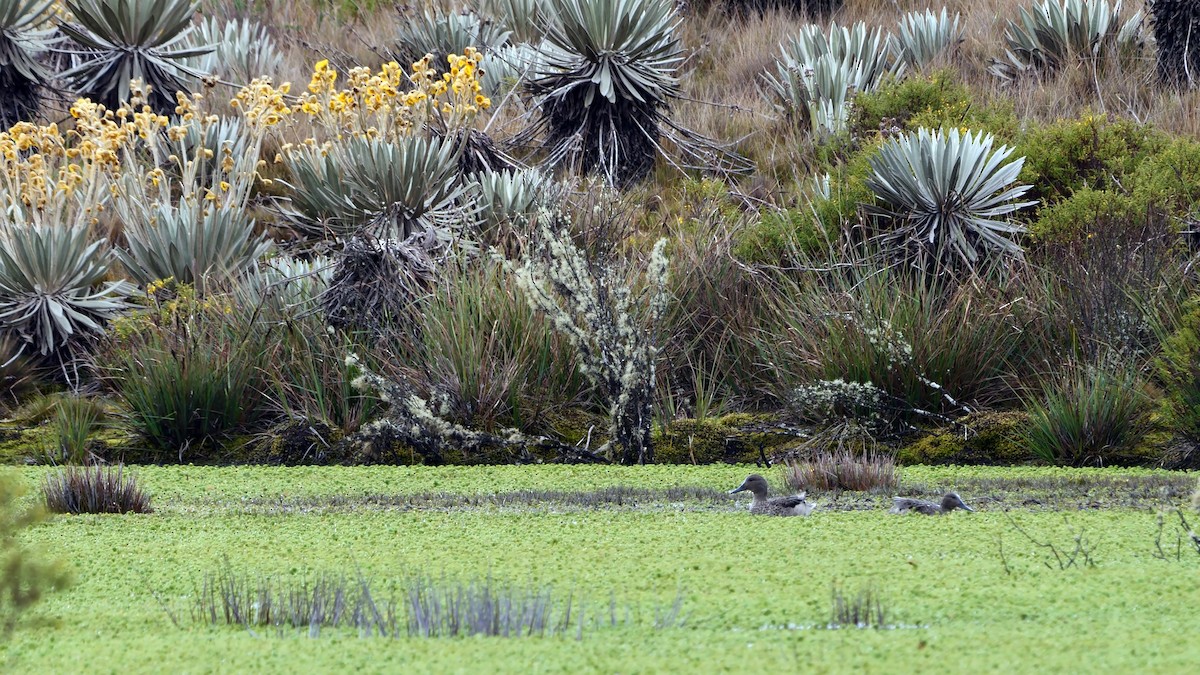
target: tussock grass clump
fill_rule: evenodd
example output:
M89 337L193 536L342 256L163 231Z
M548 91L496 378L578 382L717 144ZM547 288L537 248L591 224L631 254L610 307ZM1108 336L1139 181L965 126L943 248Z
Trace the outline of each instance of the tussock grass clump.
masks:
M44 478L43 489L47 509L52 512L78 514L123 513L151 513L150 496L138 485L135 475L126 475L123 465L110 466L94 465L85 467L69 466Z
M211 295L202 298L189 286L155 282L147 289L148 308L119 320L97 361L101 375L127 409L124 424L156 450L175 453L180 461L204 446L252 425L263 413L263 392L267 389L265 374L271 367L262 346L269 329L254 322L256 309L244 306L231 296Z
M1044 385L1041 398L1029 406L1030 423L1025 439L1033 453L1047 463L1073 466L1106 465L1118 461L1141 437L1148 427L1149 399L1143 389L1144 384L1138 372L1130 367L1101 364L1076 366Z
M404 362L403 354L417 354L421 368L412 368L411 378L426 399L438 403L446 419L491 433L506 427L528 432L548 433L547 419L562 416L583 403L587 382L571 344L542 317L510 283L501 266L486 262L447 266L444 276L421 305L415 341L392 345L392 362Z
M53 460L77 463L81 463L87 459L89 438L101 424L106 414L103 404L98 400L85 397L64 397L59 399L55 408L53 423L58 441L57 447L50 450Z
M820 492L838 491L887 492L894 491L899 483L895 456L890 453L867 450L857 453L846 448L816 452L808 458L789 461L785 470L785 480L790 488L797 491Z
M1032 335L1025 332L1031 310L1015 284L988 283L989 274L958 281L953 275L914 270L869 257L851 258L831 257L827 262L811 262L816 273L782 280L772 301L772 316L757 338L762 360L775 366L779 386L789 396L799 388L823 382L860 383L877 389L891 411L890 416L906 422L956 413L966 407L998 403L1013 398L1006 381L1021 368Z

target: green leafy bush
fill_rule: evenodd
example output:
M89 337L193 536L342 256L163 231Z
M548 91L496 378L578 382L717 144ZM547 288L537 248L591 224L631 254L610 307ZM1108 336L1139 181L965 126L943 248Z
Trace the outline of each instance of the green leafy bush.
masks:
M38 551L22 544L18 538L22 531L44 519L41 509L27 507L22 500L24 490L18 477L10 470L0 471L0 627L3 631L0 637L6 637L14 628L21 613L37 603L46 592L66 588L72 579L61 561L47 559Z
M1168 146L1168 136L1152 127L1121 119L1110 119L1105 115L1087 114L1077 119L1065 119L1042 125L1030 124L1017 143L1018 151L1026 157L1020 180L1032 185L1031 195L1049 204L1064 200L1085 187L1097 190L1117 190L1119 180L1125 190L1130 188L1127 177L1149 159L1163 152Z
M909 129L909 120L920 113L933 114L946 118L952 126L959 126L973 103L972 92L957 80L957 74L948 68L933 72L928 77L913 77L884 82L876 90L864 92L856 97L851 117L850 128L855 135L861 136L877 133L884 127L897 127L902 130ZM942 125L924 124L936 128Z
M1034 454L1047 463L1074 466L1105 465L1123 462L1147 430L1151 401L1143 389L1145 385L1136 369L1118 363L1070 364L1065 372L1044 384L1040 398L1028 405L1029 421L1025 439Z
M748 262L772 265L779 265L796 249L803 255L816 256L828 243L828 236L813 211L800 208L781 210L765 210L757 223L748 226L739 233L733 252L738 259ZM822 200L822 210L830 212L836 211L827 202L831 200Z
M1200 205L1200 141L1185 136L1175 138L1146 154L1144 161L1134 165L1126 188L1138 201L1161 209L1169 214L1181 217L1194 215Z
M852 134L861 139L880 134L891 134L923 128L935 129L952 128L982 130L993 134L1001 141L1011 143L1017 136L1021 125L1010 102L981 99L982 94L969 88L960 81L960 74L952 69L942 69L921 77L908 77L897 80L884 80L876 90L856 96L850 121Z
M1171 427L1191 439L1200 441L1200 299L1192 298L1182 309L1178 322L1172 333L1163 340L1160 354L1154 363L1154 370L1158 380L1164 387L1164 405Z
M1119 221L1132 221L1144 216L1149 207L1131 196L1114 191L1081 187L1068 197L1039 210L1037 219L1030 226L1028 232L1031 240L1039 244L1068 244L1095 234L1098 224Z

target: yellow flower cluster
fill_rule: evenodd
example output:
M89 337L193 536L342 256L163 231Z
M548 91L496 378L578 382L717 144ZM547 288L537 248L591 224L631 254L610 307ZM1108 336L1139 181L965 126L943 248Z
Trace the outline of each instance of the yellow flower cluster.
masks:
M307 88L295 110L303 114L329 138L352 136L396 138L421 130L434 123L446 129L467 125L480 110L490 108L491 102L481 92L478 67L482 54L468 47L464 54L447 56L451 70L440 77L430 65L433 57L427 56L413 64L408 74L395 62L385 63L377 73L366 67L358 67L348 71L343 87L338 87L339 74L325 59L317 63Z
M287 101L291 87L290 83L285 82L277 88L272 85L270 78L256 78L247 86L242 88L230 103L231 106L240 110L243 117L251 127L273 127L283 123L295 110Z
M22 121L0 135L0 186L4 199L0 207L13 205L40 211L50 209L60 212L67 207L66 199L86 204L84 211L92 214L102 209L100 203L105 187L112 188L111 180L120 169L120 158L124 150L151 137L168 124L168 118L155 114L148 106L123 106L114 112L87 99L78 99L70 109L73 125L64 132L54 123L42 126Z

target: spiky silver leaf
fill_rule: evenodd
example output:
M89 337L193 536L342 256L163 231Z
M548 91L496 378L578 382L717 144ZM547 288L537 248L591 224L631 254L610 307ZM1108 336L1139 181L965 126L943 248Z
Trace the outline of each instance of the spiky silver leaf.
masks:
M871 30L862 22L857 22L847 29L831 21L827 32L812 24L803 27L799 35L780 47L782 56L776 61L776 74L764 74L765 91L780 112L789 117L803 121L819 136L839 133L845 129L849 113L849 103L855 94L874 90L886 74L901 75L906 67L904 61L892 61L893 38L878 28Z
M885 238L905 244L914 243L933 252L939 257L956 257L969 263L977 262L981 251L996 251L1019 256L1022 248L1009 237L1025 229L1000 217L1037 203L1015 201L1029 189L1029 185L1015 185L1025 158L1005 163L1014 151L1006 146L993 150L994 136L980 132L963 134L957 128L947 131L922 129L890 140L869 161L872 173L865 183L881 203L868 206L868 211L889 223L891 228Z
M459 145L435 138L409 137L395 142L378 139L353 138L321 147L304 147L286 154L285 163L291 175L290 205L287 214L296 230L311 237L353 235L369 224L379 224L387 236L405 239L414 232L430 228L442 230L458 225L468 213L457 204L467 187L458 173Z
M963 42L965 33L960 27L960 14L955 14L952 20L944 6L939 16L928 9L923 12L909 12L898 24L898 34L896 41L898 58L910 68L922 68L947 51Z
M0 332L15 334L43 355L55 354L83 336L101 333L103 324L128 307L125 298L135 289L126 281L107 281L112 258L104 240L91 241L87 227L64 225L51 226L8 222L0 226Z
M149 104L160 112L174 110L176 91L188 91L188 79L200 76L185 65L187 60L212 51L211 45L190 46L187 40L193 16L200 6L192 0L64 0L65 5L79 23L63 23L60 27L64 34L80 46L83 50L63 50L80 59L80 63L64 74L77 92L113 109L130 98L130 80L140 80L151 89Z
M1122 1L1111 4L1106 0L1042 0L1027 8L1020 8L1020 22L1008 21L1005 36L1008 47L1004 61L994 61L988 70L1001 78L1010 79L1027 72L1051 73L1076 59L1098 59L1139 50L1144 42L1142 36L1143 12L1139 11L1122 22Z

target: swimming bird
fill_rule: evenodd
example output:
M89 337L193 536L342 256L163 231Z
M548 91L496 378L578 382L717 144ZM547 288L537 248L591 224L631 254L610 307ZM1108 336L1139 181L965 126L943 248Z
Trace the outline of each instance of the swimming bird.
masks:
M784 497L768 498L768 484L762 476L757 474L751 474L738 488L731 490L729 494L733 494L745 491L751 492L753 497L750 507L750 513L760 515L791 516L808 516L816 506L806 501L806 493L802 492L793 496Z
M900 497L895 497L893 506L889 512L894 514L917 513L927 515L942 515L958 508L973 512L975 510L965 504L957 493L951 492L943 497L940 504L914 498Z

